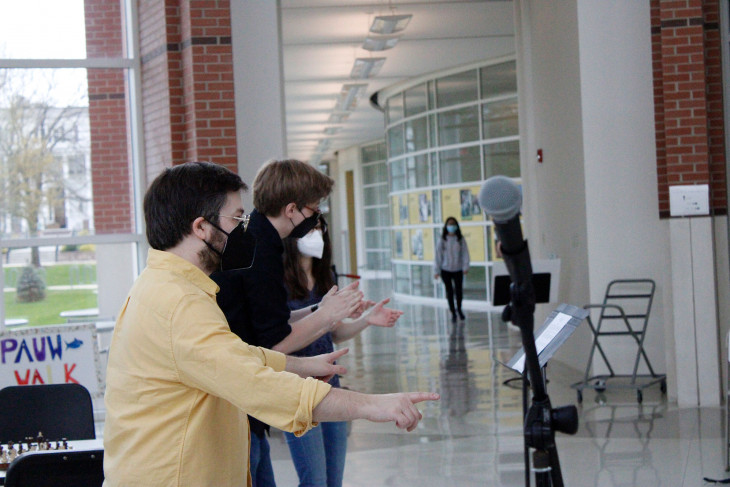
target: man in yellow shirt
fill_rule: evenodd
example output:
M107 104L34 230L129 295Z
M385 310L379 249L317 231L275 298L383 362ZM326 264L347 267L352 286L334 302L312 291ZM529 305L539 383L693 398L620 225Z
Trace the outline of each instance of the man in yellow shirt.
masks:
M133 286L116 323L109 354L105 402L106 416L104 435L106 486L235 486L252 485L248 471L248 414L286 431L303 434L319 421L338 421L362 418L380 422L394 421L398 427L412 431L422 417L414 403L439 399L436 393L413 393L370 395L332 388L320 379L345 370L333 362L347 350L307 358L289 357L277 352L247 345L231 331L215 300L217 285L208 277L226 256L227 239L241 237L243 228L238 221L244 216L240 193L247 188L238 176L219 165L196 162L168 168L150 185L143 204L150 246L147 266Z

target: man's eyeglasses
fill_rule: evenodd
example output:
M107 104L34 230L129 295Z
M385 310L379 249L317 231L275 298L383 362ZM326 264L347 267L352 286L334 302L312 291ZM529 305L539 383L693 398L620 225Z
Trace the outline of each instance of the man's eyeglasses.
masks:
M242 215L241 217L226 215L219 214L218 216L220 217L224 217L233 219L239 222L239 224L243 226L244 232L247 230L247 227L249 223L250 217L250 215Z

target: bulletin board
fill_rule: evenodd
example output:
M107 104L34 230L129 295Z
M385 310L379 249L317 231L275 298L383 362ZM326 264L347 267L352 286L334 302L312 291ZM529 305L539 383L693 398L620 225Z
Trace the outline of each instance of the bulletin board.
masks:
M418 224L431 223L433 222L433 204L431 192L418 192L409 194L409 208L410 224L414 225Z
M460 194L458 188L445 188L441 190L442 200L442 221L446 221L447 217L452 217L459 218L460 213Z
M434 248L434 228L423 228L423 260L431 262L435 259Z
M468 246L471 261L485 261L486 259L484 232L484 227L480 226L461 226L461 232Z
M457 219L464 221L484 221L484 215L478 201L478 196L480 189L479 185L466 188L459 188L459 209Z

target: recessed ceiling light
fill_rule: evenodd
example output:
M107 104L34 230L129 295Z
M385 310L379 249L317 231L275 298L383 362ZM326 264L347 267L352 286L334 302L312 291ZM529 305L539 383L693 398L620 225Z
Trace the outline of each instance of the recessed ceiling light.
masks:
M349 117L350 113L348 112L333 112L329 117L327 123L334 124L341 123L343 122Z
M405 29L412 17L411 13L406 15L376 16L370 28L370 32L378 34L390 34L399 32Z
M357 58L354 63L354 65L350 74L350 77L354 79L366 79L376 75L382 67L386 59L383 57L379 57L375 58Z
M366 38L362 46L363 49L370 51L381 51L393 48L399 40L400 36L382 37L372 37L370 36Z
M367 87L367 83L354 83L350 84L344 84L337 100L336 109L342 111L353 111L356 106L358 98L364 94Z

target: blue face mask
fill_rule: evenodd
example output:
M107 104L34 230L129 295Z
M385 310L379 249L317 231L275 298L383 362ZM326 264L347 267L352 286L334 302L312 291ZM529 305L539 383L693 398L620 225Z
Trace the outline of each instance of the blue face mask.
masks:
M456 233L457 229L457 226L455 225L447 225L446 228L449 233Z

